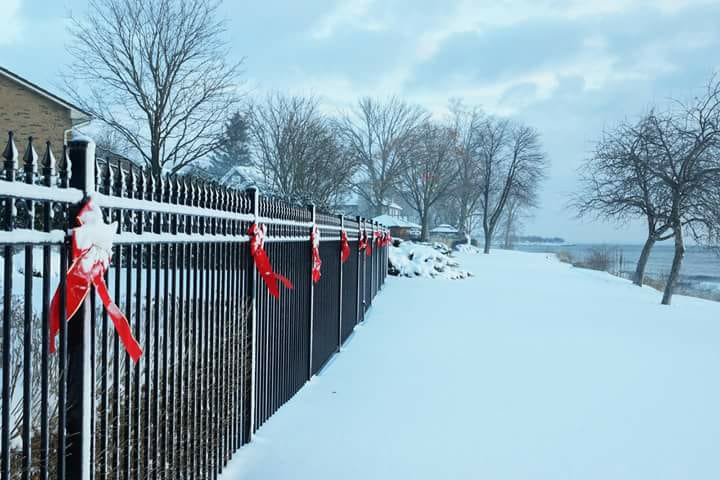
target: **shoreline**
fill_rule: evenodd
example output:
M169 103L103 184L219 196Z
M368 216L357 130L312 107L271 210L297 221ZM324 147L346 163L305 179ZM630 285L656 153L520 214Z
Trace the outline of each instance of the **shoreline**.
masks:
M720 302L720 287L716 289L711 287L705 288L700 288L687 281L687 276L681 275L674 291L674 295L680 295L718 302ZM614 271L610 269L600 269L585 265L581 262L573 262L559 254L561 252L547 252L555 255L559 261L580 269L605 272L632 283L632 276L634 272L628 270L618 271ZM648 286L662 293L664 291L666 280L656 275L646 273L642 286ZM708 283L717 283L715 282L705 282Z

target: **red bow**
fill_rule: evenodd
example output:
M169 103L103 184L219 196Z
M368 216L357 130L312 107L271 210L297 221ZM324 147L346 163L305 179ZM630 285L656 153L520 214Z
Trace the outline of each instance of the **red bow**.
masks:
M382 246L382 240L383 242L382 236L383 236L382 232L378 231L374 231L373 234L374 239L377 246L380 247Z
M349 259L350 253L350 249L347 234L345 230L341 230L341 262L344 263Z
M282 282L285 287L289 289L293 289L293 283L286 277L273 271L268 256L264 249L264 242L266 230L265 225L252 224L248 230L250 238L250 252L253 257L255 265L271 295L278 299L280 295L278 281Z
M319 250L320 242L320 236L319 231L316 225L314 225L310 236L311 240L312 250L312 277L313 283L317 283L320 279L321 275L321 268L322 262L320 256Z
M365 231L360 232L358 247L360 251L365 251L367 256L371 256L372 252L372 248L371 244L368 240L367 232Z
M138 361L142 354L142 349L133 335L128 321L118 306L111 300L104 277L112 255L112 239L118 224L105 224L101 210L95 207L89 199L77 216L78 227L73 230L72 239L72 251L74 260L67 273L66 312L66 322L76 313L90 291L90 283L94 285L99 296L126 350L134 362ZM55 338L60 328L59 295L61 290L57 289L53 297L50 308L50 352L55 352Z
M386 247L392 243L392 238L389 232L382 232L380 236L379 243L381 247Z

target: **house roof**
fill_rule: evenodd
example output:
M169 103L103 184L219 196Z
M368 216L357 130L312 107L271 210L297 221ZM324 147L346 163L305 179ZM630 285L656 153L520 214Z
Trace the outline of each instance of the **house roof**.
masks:
M73 121L77 120L78 122L90 120L92 115L79 107L64 99L50 92L22 77L0 66L0 75L10 79L30 90L71 111L71 118Z
M117 153L111 150L104 148L100 146L96 146L96 158L106 161L109 161L112 165L117 166L125 166L131 163L137 166L143 166L136 161L135 161L123 155Z
M453 233L451 234L459 233L458 229L448 224L441 224L431 230L431 233Z
M236 165L229 170L220 180L219 183L223 185L242 190L253 186L263 191L265 186L263 180L262 173L258 168L252 165Z
M403 210L403 207L391 200L392 201L383 201L382 204L383 206L394 209L399 210Z

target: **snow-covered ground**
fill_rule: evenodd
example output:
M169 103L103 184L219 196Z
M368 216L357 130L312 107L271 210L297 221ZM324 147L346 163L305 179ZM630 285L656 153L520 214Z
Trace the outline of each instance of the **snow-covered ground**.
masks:
M720 347L720 303L676 296L673 307L659 306L660 293L648 288L641 289L609 274L573 268L556 260L552 255L495 251L490 256L459 254L460 261L476 276L466 280L389 278L385 289L374 302L371 315L327 368L261 428L253 443L237 452L222 480L283 479L614 479L720 479Z

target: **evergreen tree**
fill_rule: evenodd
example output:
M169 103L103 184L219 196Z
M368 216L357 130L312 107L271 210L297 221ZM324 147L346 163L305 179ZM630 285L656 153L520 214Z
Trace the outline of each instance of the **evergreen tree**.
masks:
M244 115L236 111L226 123L219 146L211 156L207 172L211 177L221 178L234 167L240 165L250 165L251 161L248 142L248 135L247 122Z

